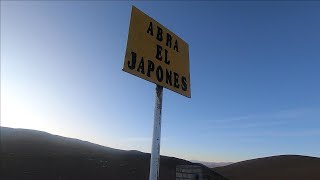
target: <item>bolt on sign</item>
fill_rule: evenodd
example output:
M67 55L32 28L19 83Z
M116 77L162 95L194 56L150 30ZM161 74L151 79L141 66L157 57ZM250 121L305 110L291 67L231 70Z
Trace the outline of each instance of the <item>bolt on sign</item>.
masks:
M133 5L131 16L129 31L123 71L124 71L164 87L187 97L191 98L190 84L189 61L189 51L187 43L172 32L156 21L135 7Z

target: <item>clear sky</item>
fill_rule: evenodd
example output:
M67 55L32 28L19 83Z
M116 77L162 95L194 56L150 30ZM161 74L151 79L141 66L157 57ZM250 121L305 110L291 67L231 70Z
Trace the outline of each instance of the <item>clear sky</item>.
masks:
M153 122L153 114L155 95L155 85L122 71L132 4L188 42L190 51L191 99L185 97L166 89L164 91L163 104L161 154L190 160L194 159L206 161L238 161L265 156L284 154L296 154L320 157L320 2L313 1L254 2L250 1L236 2L199 2L193 1L161 2L59 1L1 1L1 126L34 129L64 136L76 138L119 149L136 150L150 153Z

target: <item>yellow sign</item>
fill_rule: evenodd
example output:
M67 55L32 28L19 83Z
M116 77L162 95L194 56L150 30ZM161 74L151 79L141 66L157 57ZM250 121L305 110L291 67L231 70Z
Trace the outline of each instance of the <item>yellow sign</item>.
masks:
M189 62L189 51L187 43L172 32L150 17L135 7L133 5L132 11L127 46L123 70L124 71L149 81L164 87L187 97L191 97L190 85Z

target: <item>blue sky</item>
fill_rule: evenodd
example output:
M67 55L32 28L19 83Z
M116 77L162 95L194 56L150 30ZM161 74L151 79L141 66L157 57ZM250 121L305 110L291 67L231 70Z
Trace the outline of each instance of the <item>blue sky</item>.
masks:
M299 154L319 157L320 119L320 3L311 1L255 2L246 1L210 2L158 2L60 1L56 2L46 1L1 1L1 125L9 127L35 129L84 140L119 149L134 149L150 153L155 95L155 85L122 71L129 26L131 6L134 5L189 43L191 86L192 99L190 99L166 89L164 91L163 104L161 154L183 158L207 161L238 161L265 156L284 154Z

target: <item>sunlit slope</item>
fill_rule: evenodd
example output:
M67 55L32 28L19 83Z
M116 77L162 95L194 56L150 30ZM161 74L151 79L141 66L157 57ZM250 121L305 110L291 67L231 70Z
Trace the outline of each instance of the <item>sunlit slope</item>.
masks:
M306 156L292 155L282 155L280 156L275 156L256 159L244 161L223 167L214 168L215 171L223 175L231 180L320 180L320 158L310 157Z

